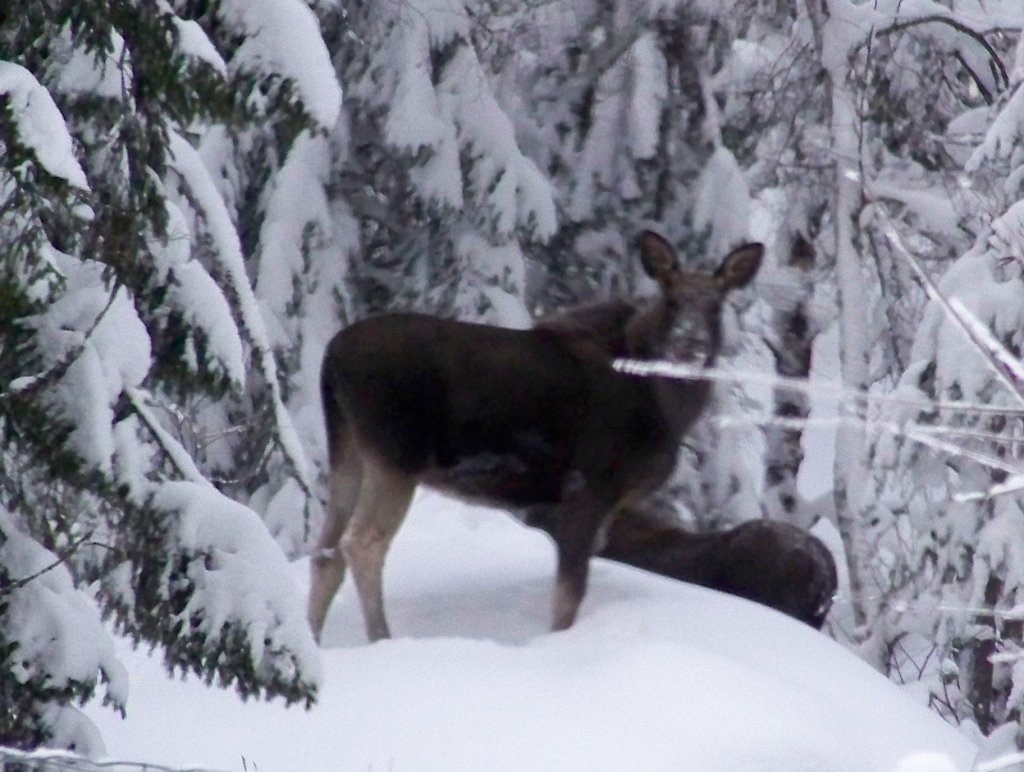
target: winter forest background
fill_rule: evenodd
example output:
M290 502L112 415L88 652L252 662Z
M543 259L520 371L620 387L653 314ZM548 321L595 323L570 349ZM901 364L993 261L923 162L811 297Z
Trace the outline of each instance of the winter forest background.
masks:
M827 630L893 679L916 685L947 721L1024 740L1024 367L1024 20L1020 0L352 0L13 0L0 10L0 599L0 745L86 747L84 720L75 706L96 695L121 708L127 685L97 605L121 632L164 650L167 664L250 693L303 702L315 697L317 658L300 603L272 578L306 549L320 519L324 457L317 375L324 343L343 325L374 312L405 307L514 327L577 300L647 290L630 246L637 229L654 223L693 265L710 267L738 240L766 242L768 265L726 320L729 349L714 413L688 441L669 499L686 522L705 530L764 515L808 526L822 517L836 524L850 581ZM835 454L832 479L801 480L801 463L808 452ZM837 356L839 385L799 385Z

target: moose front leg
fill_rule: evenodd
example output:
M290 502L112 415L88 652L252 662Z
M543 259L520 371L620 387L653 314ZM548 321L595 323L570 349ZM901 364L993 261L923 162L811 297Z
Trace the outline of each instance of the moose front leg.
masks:
M589 570L589 561L595 550L602 526L610 516L612 508L585 489L574 492L570 501L554 510L555 519L553 533L556 544L558 565L554 600L553 631L565 630L573 625L586 590Z
M552 631L561 631L570 628L575 620L586 589L589 567L589 550L578 549L574 546L568 548L558 545L558 563Z

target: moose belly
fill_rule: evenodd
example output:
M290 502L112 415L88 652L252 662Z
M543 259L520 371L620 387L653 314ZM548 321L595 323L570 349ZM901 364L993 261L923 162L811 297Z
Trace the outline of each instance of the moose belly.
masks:
M419 477L422 484L460 498L489 505L517 508L557 502L563 493L567 470L561 469L559 464L540 466L514 452L477 452L457 459L443 466L434 466Z

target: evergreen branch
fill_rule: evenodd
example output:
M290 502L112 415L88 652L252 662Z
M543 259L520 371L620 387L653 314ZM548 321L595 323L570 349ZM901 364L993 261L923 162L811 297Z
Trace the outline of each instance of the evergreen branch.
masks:
M165 429L160 424L157 418L145 403L146 393L138 388L130 388L125 392L133 408L142 420L166 456L177 469L184 479L209 487L213 486L197 467L191 456L183 446Z
M90 531L59 553L56 559L46 566L29 575L10 582L0 588L0 596L10 594L64 564L74 555L83 544L96 544L91 541L92 531Z
M81 342L75 345L62 357L47 370L40 374L16 378L10 382L7 390L0 393L0 402L16 398L23 398L30 397L46 386L61 379L82 354L95 331L112 306L121 288L116 288L109 295L106 303L84 333Z
M284 404L280 381L281 377L260 307L247 274L240 241L223 199L194 148L180 133L174 131L169 140L174 163L173 170L190 193L196 211L206 220L213 234L218 234L215 253L221 268L225 271L230 289L233 293L240 324L247 334L253 349L256 370L260 372L270 393L271 410L274 420L274 436L276 444L308 502L315 501L308 463L292 420Z

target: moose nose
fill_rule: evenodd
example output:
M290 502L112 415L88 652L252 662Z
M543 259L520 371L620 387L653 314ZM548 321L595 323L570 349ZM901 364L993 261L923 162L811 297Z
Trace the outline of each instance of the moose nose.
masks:
M683 363L705 363L707 356L708 348L706 340L696 337L679 338L673 341L669 348L668 354L672 361Z

